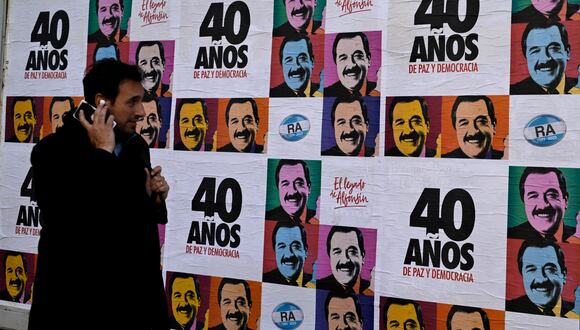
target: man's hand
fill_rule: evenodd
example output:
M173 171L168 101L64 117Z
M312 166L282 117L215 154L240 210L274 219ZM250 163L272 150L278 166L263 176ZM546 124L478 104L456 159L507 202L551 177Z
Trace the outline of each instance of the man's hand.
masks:
M154 192L156 195L155 203L160 204L167 198L168 194L170 188L164 177L161 174L162 169L160 166L156 166L151 172L145 167L145 172L147 173L146 182L146 190L148 195L151 196Z
M113 115L109 115L107 119L106 116L108 107L104 101L101 101L98 106L94 114L92 124L86 120L83 110L80 110L79 116L79 120L81 124L87 131L90 140L94 147L105 150L111 153L114 151L115 145L115 138L113 128L113 123L114 119Z

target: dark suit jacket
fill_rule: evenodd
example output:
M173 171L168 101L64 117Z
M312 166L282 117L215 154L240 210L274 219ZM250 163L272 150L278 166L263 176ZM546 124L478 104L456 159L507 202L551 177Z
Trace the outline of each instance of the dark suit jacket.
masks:
M527 294L522 296L511 300L506 301L506 309L507 311L524 313L540 315L543 315L542 311L527 297ZM562 317L574 308L574 303L562 300L561 314L556 316Z
M291 26L289 22L286 22L273 30L273 36L276 37L284 37L289 36L296 37L301 35L305 35L308 33L301 33L297 31ZM313 29L312 34L316 34L316 32L321 26L321 21L314 21L313 24Z
M329 96L336 97L344 95L348 95L351 94L349 90L345 87L344 87L340 81L339 79L338 81L331 85L325 88L324 89L324 96ZM364 94L360 93L360 96L367 96L372 91L376 88L376 82L367 81L366 91L364 91Z
M107 43L116 42L115 40L107 38L101 31L99 28L98 30L88 36L88 43ZM121 29L120 34L120 39L122 39L126 36L127 32L127 30L125 30Z
M37 265L34 286L34 296L29 319L29 329L60 329L87 323L96 329L121 328L143 328L168 329L168 314L160 264L160 248L158 224L168 223L165 205L158 206L145 190L145 168L150 167L149 149L146 143L138 134L134 134L125 142L119 156L93 146L85 130L70 112L65 118L65 124L59 131L44 138L33 149L31 156L35 195L43 216L41 222L42 227L38 248ZM127 317L127 307L137 312L134 317ZM73 299L78 293L86 298L80 302ZM132 297L130 303L122 297Z
M385 156L401 156L405 157L407 155L402 154L398 148L396 147L394 147L389 149L385 152ZM434 157L436 153L436 150L432 149L426 148L425 157Z
M531 226L531 224L527 221L521 224L514 227L508 229L508 238L516 239L531 240L541 240L545 239ZM575 234L576 228L571 226L564 225L563 237L563 241L565 241L570 237Z
M218 149L217 151L224 152L239 152L238 150L233 147L232 143L230 143ZM255 144L254 143L254 148L253 153L262 153L263 151L263 145Z
M531 77L529 77L517 83L510 86L510 94L515 95L543 94L548 94L548 92L544 90L541 86L535 83ZM565 83L565 87L564 91L567 95L570 90L577 84L578 80L575 78L571 78L567 77Z
M442 155L442 158L470 158L459 148L456 149L448 153ZM492 152L491 159L501 159L503 156L504 152L502 151L496 150L492 148Z
M543 22L547 20L547 18L533 7L533 5L531 5L518 12L512 13L512 23L528 23L535 22L533 23ZM568 4L566 12L566 19L570 19L578 10L580 7L580 5L576 4ZM557 15L555 15L549 18L552 20L559 21L560 19Z
M336 145L332 147L323 151L322 150L322 155L325 156L348 156ZM372 147L365 146L365 150L364 157L372 157L374 156L375 148L370 148Z
M278 284L291 285L293 284L288 283L287 279L282 275L278 269L279 268L276 268L271 271L263 274L263 282L273 283ZM309 274L305 272L304 271L303 276L302 287L306 287L306 284L311 281L312 277L312 274Z
M285 82L271 89L270 90L270 96L273 97L297 97L296 93L290 88L289 88ZM309 96L314 96L314 94L320 87L320 85L315 83L311 83L310 94Z
M353 288L346 289L338 282L335 278L332 274L324 278L316 281L316 288L330 291L339 292L347 292L353 294L363 294L364 291L370 287L370 281L365 280L361 278L360 283L359 292L354 292Z
M271 210L267 211L265 216L266 220L283 221L293 222L298 220L291 218L281 206L279 206ZM312 218L316 215L316 210L307 209L306 219L306 223L309 223Z

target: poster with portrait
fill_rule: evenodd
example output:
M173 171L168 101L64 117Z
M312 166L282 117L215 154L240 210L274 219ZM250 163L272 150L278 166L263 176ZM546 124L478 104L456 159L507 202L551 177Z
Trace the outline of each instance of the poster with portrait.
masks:
M0 272L0 299L5 304L8 302L14 304L19 304L18 307L25 305L30 305L32 301L32 293L34 280L35 276L36 258L35 254L11 250L0 250L0 260L2 260Z
M303 288L267 283L262 283L262 291L269 293L262 296L262 316L260 320L261 329L274 329L278 328L283 329L285 328L290 329L294 328L315 329L316 319L316 295L317 291L307 288Z
M477 296L481 308L503 309L505 270L501 264L504 260L506 229L507 197L505 192L492 189L479 189L483 187L498 187L507 185L507 167L499 163L470 160L414 159L402 158L396 162L389 162L389 166L382 166L382 180L379 176L373 181L390 188L382 195L381 209L383 224L378 230L378 251L390 251L378 255L376 274L376 290L378 295L455 304L469 305L472 296ZM461 294L449 294L449 292L461 292Z
M510 24L508 12L511 8L511 2L498 0L452 1L437 1L429 0L415 1L393 0L388 2L387 37L384 49L386 53L383 84L390 95L410 96L419 94L444 95L474 94L474 87L478 94L508 94L509 55L510 39L508 32Z
M218 92L220 97L264 97L268 95L268 80L270 69L267 59L270 54L273 3L267 0L249 1L234 1L210 2L201 0L182 2L178 39L180 40L175 59L175 90L183 91L183 96L215 97Z
M88 12L88 2L58 1L48 2L40 0L11 2L7 15L6 46L6 58L9 69L6 73L6 81L11 83L6 84L5 95L54 95L61 94L82 95L82 80L85 67Z

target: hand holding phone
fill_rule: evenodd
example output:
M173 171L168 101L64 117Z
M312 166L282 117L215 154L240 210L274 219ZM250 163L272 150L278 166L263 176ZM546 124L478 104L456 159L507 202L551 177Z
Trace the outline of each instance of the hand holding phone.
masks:
M91 124L93 124L94 120L94 115L97 109L90 104L84 100L82 100L79 104L79 105L73 114L73 117L78 120L79 120L80 112L81 109L84 114L84 116L87 121ZM103 100L101 100L101 104L105 105L107 103ZM113 122L113 127L117 126L115 121L113 121ZM108 119L108 114L107 117Z
M115 135L113 129L115 125L114 117L108 113L107 105L104 100L100 101L97 110L92 106L83 100L73 114L73 117L77 119L86 130L90 140L94 147L105 150L112 153L115 147Z

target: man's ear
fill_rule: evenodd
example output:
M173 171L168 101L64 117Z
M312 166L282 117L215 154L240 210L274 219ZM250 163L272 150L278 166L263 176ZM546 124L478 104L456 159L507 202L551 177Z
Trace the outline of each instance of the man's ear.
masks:
M101 100L107 101L107 99L103 94L99 93L97 93L93 101L95 106L98 106Z

